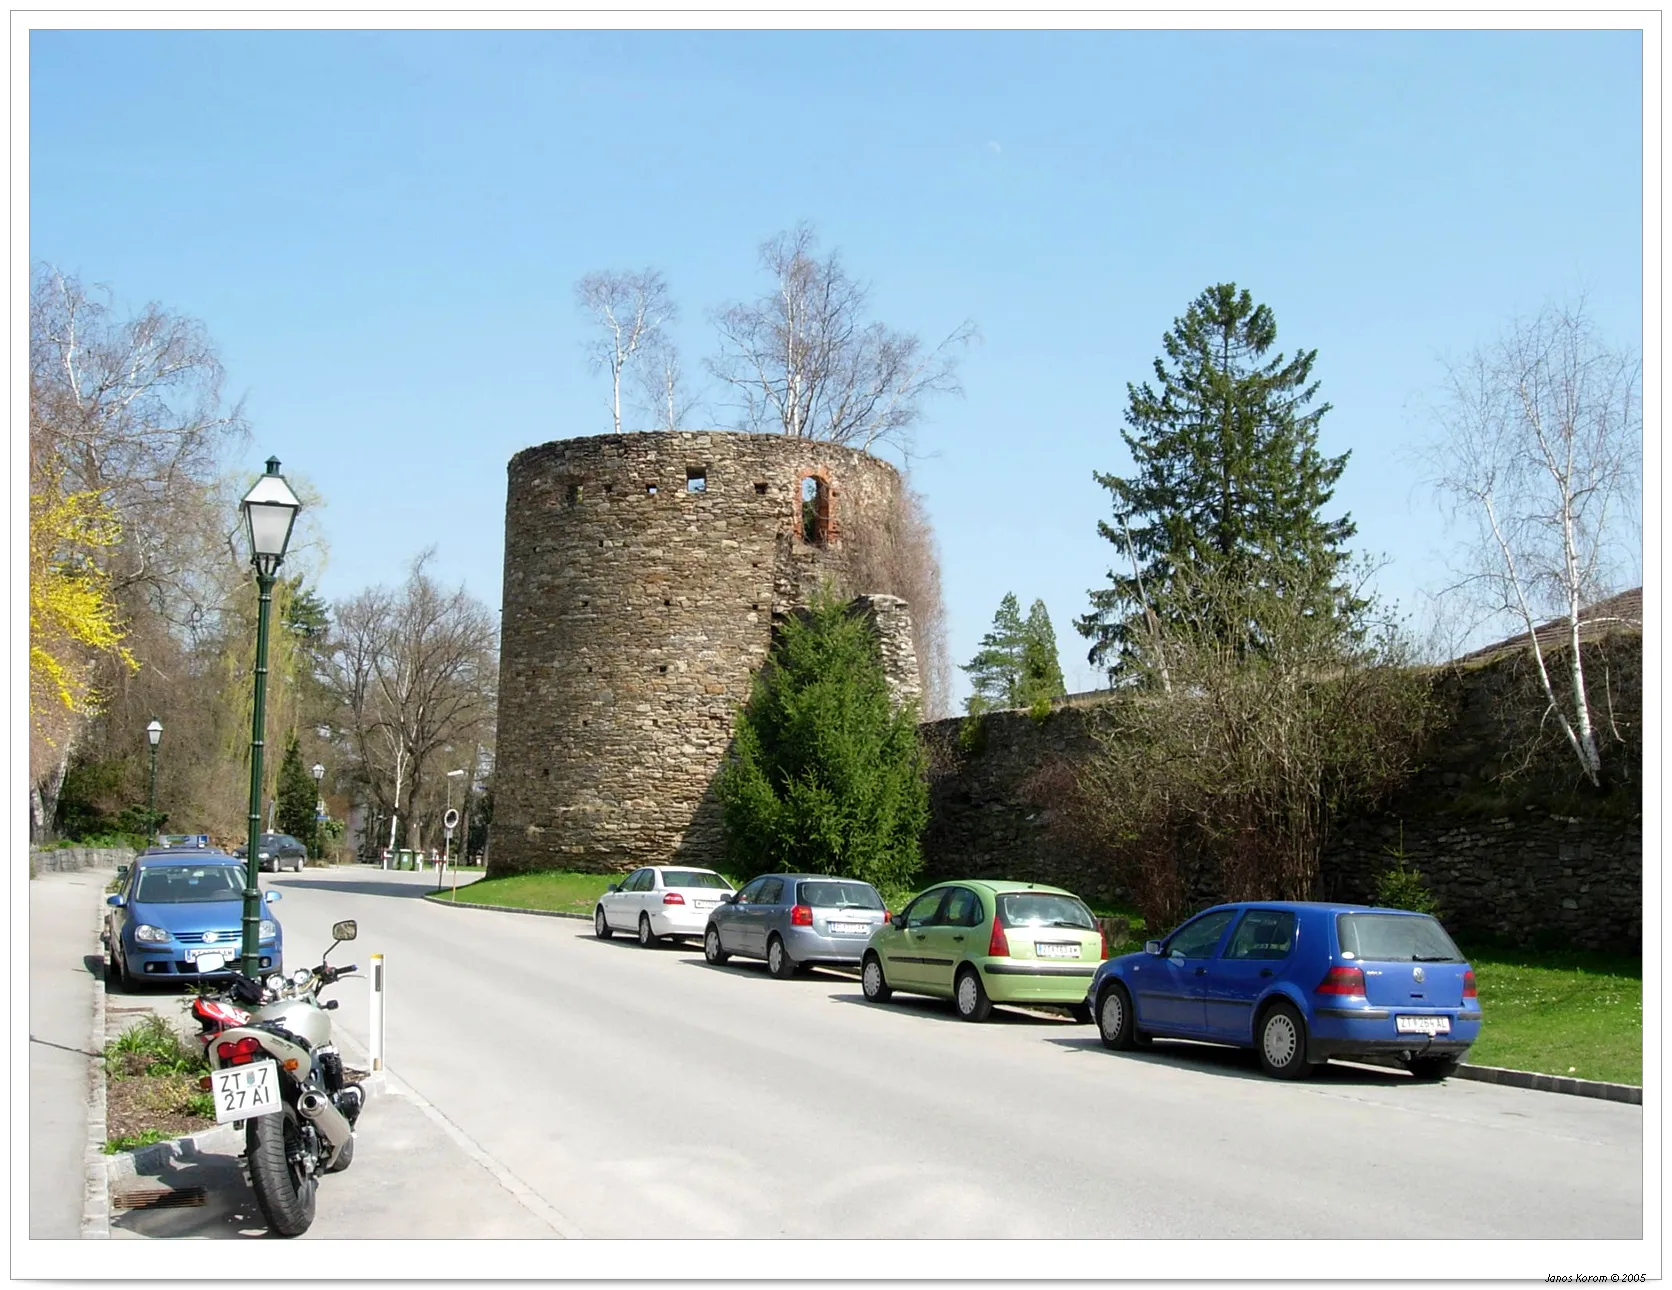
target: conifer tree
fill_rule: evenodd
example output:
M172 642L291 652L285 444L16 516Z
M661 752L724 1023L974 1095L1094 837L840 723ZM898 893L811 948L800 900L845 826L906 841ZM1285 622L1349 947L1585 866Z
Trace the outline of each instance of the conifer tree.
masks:
M1343 545L1357 531L1349 516L1322 518L1348 456L1325 457L1316 447L1320 423L1331 405L1315 402L1319 386L1311 376L1317 350L1267 357L1278 339L1274 314L1232 283L1204 290L1163 339L1165 355L1154 360L1156 384L1130 385L1123 437L1136 467L1130 478L1095 472L1094 477L1113 497L1113 523L1100 522L1097 530L1117 548L1109 586L1090 592L1093 609L1075 625L1093 643L1088 656L1117 679L1125 674L1138 633L1153 634L1159 625L1145 616L1159 603L1178 604L1172 587L1183 569L1313 598L1308 612L1355 615L1362 607L1336 575L1347 558ZM1258 624L1224 623L1223 636L1239 650L1260 648ZM1297 567L1328 574L1296 583L1282 571Z
M922 865L920 841L928 820L926 762L917 738L916 708L894 706L871 627L835 598L820 593L805 613L788 617L737 721L732 752L716 781L729 857L742 873L769 869L854 876L888 890L909 885Z
M317 791L317 785L304 766L296 733L291 731L279 772L276 787L276 825L278 831L305 841L313 836Z
M1016 696L1022 673L1026 627L1022 619L1017 596L1007 592L995 614L992 628L982 638L978 652L970 662L961 666L971 678L972 693L966 701L966 708L972 715L990 709L1016 706Z
M1013 706L1028 707L1062 698L1066 692L1054 630L1043 601L1036 598L1031 607L1023 631L1023 643L1019 680Z

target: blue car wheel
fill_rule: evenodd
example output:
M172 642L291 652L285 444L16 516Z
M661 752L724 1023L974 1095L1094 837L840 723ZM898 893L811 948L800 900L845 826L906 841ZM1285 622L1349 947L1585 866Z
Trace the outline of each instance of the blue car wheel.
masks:
M1303 1078L1312 1072L1313 1064L1306 1060L1307 1037L1305 1023L1298 1010L1285 1000L1274 1004L1262 1014L1256 1038L1260 1061L1266 1073L1276 1078L1289 1079Z

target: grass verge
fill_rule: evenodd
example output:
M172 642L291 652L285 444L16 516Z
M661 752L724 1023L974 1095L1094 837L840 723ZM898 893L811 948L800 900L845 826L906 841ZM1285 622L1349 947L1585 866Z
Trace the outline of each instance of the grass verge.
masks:
M589 915L609 884L620 881L624 875L552 871L479 879L454 891L445 884L436 899L453 900L460 904L497 905L520 909L551 911Z
M1642 999L1641 958L1582 952L1542 952L1484 947L1473 953L1464 947L1475 972L1484 1019L1480 1037L1467 1056L1469 1063L1641 1086L1642 1082Z

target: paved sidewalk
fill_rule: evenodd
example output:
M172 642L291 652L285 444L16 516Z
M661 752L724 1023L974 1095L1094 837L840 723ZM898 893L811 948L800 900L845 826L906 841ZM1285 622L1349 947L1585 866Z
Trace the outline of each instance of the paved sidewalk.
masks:
M104 888L114 874L114 869L45 873L29 882L28 1146L29 1150L28 1236L32 1239L73 1239L80 1236L87 1199L89 1117L96 1076L95 994L102 991L102 953L99 942Z
M30 1176L29 1233L30 1239L262 1237L266 1232L243 1168L243 1133L230 1125L132 1153L104 1156L102 1044L151 1012L183 1031L188 1028L177 989L107 996L102 971L103 894L114 870L43 874L30 882ZM349 1169L321 1180L315 1219L306 1239L546 1239L580 1235L460 1133L442 1115L388 1072L367 1082L370 1096L357 1126L356 1159ZM347 1065L366 1070L370 1061L356 1043L339 1036Z

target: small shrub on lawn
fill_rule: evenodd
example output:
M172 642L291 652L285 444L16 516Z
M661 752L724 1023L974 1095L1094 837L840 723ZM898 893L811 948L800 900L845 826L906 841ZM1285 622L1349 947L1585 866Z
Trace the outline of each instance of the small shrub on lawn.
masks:
M1376 883L1374 898L1377 905L1438 916L1439 902L1430 889L1423 874L1400 861L1395 867L1383 873Z

